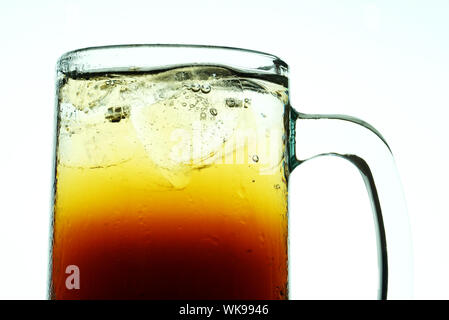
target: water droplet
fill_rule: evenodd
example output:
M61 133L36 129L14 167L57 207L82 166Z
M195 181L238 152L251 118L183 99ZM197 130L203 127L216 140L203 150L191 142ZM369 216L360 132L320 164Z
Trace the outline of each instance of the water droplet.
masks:
M201 120L205 120L206 118L206 113L205 112L201 112L200 117Z
M257 162L256 163L260 160L259 159L258 155L253 155L252 158L253 162Z
M276 189L280 189L280 185L279 184L275 184L274 187Z
M203 239L206 242L213 245L214 246L219 246L220 244L220 239L216 236L212 235L208 235L207 237Z
M275 293L280 299L284 299L285 298L284 296L285 294L283 289L282 289L278 286L277 285L275 289Z
M200 85L198 83L194 83L193 85L192 83L191 89L192 91L197 92L200 90Z
M211 108L210 111L210 113L214 116L215 116L219 113L218 112L215 108Z
M284 291L281 289L279 292L280 296L283 297L284 297Z
M211 86L207 83L203 84L201 87L201 91L206 94L210 92L211 90Z
M238 196L243 199L245 198L245 188L242 186L240 186L236 191Z

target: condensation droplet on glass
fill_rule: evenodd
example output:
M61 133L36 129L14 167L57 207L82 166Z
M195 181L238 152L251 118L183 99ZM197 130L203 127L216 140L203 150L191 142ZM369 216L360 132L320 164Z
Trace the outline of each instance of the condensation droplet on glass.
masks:
M280 296L283 297L284 297L284 291L281 289L279 292Z
M280 189L280 185L279 184L275 184L274 187L276 189Z
M213 108L212 109L211 107L210 112L213 116L216 116L218 113L217 109Z
M183 102L182 105L184 107L188 106L187 105L187 103Z
M256 163L260 160L259 159L258 155L253 155L252 158L253 162L257 162Z
M206 94L210 92L211 90L211 86L207 83L203 84L201 87L201 91Z
M200 117L201 120L205 120L206 118L206 113L205 112L201 112Z

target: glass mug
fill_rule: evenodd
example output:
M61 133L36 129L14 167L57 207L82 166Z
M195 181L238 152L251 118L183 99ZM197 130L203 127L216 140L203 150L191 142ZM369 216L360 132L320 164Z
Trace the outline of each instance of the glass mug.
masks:
M64 54L57 64L57 118L49 295L50 299L288 299L288 177L295 167L307 160L322 155L334 155L348 160L360 170L371 198L377 237L379 272L378 298L407 298L411 293L411 247L405 206L391 153L384 139L375 129L363 121L345 116L300 114L290 106L288 90L288 65L275 56L259 52L234 48L182 45L125 45L82 49Z

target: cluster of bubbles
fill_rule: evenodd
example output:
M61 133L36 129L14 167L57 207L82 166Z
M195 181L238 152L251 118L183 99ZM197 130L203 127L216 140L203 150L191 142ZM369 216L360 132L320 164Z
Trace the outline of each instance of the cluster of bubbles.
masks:
M245 98L243 101L243 103L241 100L233 98L227 98L225 102L227 107L232 108L241 108L241 107L245 108L249 108L250 104L251 106L251 101L249 98Z
M195 82L191 83L184 83L183 86L184 87L188 90L192 91L194 93L200 93L207 94L212 91L210 90L212 89L210 84L206 82L202 84ZM207 100L203 100L203 104L204 106L201 110L200 116L200 120L206 120L207 118L207 104L208 106ZM218 110L213 107L208 110L210 114L210 115L214 117L218 115ZM191 109L192 108L194 107L202 100L198 100L196 102L189 105ZM188 103L186 102L182 102L182 107L187 107ZM185 93L184 94L187 99L192 97L192 96ZM197 98L198 99L198 96L196 96ZM198 106L197 109L198 111Z
M205 83L201 85L198 83L194 83L190 84L186 84L187 89L191 90L194 92L198 92L200 91L205 94L209 93L211 91L211 87L210 84L206 83Z

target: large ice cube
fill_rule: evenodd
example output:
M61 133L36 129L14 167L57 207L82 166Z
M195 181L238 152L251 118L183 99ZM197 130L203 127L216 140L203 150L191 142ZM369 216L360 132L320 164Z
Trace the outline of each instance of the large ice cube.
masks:
M237 79L219 80L209 79L205 80L192 79L179 83L165 83L165 92L172 92L171 96L151 104L134 106L131 115L131 120L137 133L137 136L144 146L148 155L175 187L183 187L188 181L189 171L210 165L216 157L221 157L221 150L224 143L230 139L235 133L244 109L236 107L230 108L226 102L231 99L237 103L242 102L242 91ZM170 89L172 85L179 87L177 91Z

